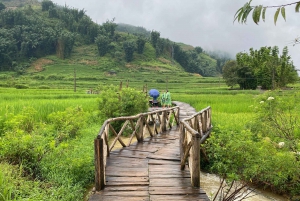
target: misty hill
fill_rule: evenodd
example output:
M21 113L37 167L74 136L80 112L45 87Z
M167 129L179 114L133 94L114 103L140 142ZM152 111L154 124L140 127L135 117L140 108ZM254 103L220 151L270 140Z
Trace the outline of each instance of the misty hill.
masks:
M143 66L151 71L157 68L163 68L177 70L183 70L187 72L199 74L203 76L216 76L222 73L222 65L230 58L213 57L200 47L195 47L160 37L160 33L156 31L149 31L142 27L137 27L125 24L117 24L111 19L100 25L93 22L90 17L86 15L84 10L57 5L48 0L40 2L36 0L6 0L1 3L0 36L0 71L13 71L23 74L27 72L29 67L32 67L33 62L40 58L50 55L55 55L62 61L68 58L80 50L92 51L78 54L77 60L89 60L88 55L95 55L96 60L106 62L97 62L101 65L105 65L107 69L118 69L128 67L133 68Z

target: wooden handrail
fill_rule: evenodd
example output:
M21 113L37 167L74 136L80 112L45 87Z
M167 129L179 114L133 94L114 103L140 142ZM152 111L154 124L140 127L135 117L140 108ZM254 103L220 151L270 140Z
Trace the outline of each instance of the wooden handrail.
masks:
M174 107L168 108L145 113L141 113L133 116L119 117L107 119L103 124L94 142L95 150L95 187L98 192L103 189L106 183L105 176L106 159L110 154L118 140L123 147L130 146L131 142L135 136L138 142L142 142L144 138L146 131L153 137L159 133L165 132L167 129L171 129L174 124L179 125L179 106ZM126 129L132 130L131 131L128 144L126 145L121 138L122 135ZM112 123L118 121L125 121L122 126L119 132L113 127ZM109 146L109 140L108 138L111 131L115 137ZM151 129L150 122L154 123L153 124L153 132ZM158 121L159 127L157 126L156 121ZM173 116L173 122L170 121Z
M191 180L192 186L196 187L200 187L200 146L209 136L212 129L211 118L211 107L206 107L208 108L203 109L199 112L185 119L181 120L180 125L180 142L181 170L184 170L187 160L189 167L191 176Z
M152 137L160 133L164 132L168 129L171 129L174 124L180 125L180 146L181 166L181 170L183 170L188 162L191 176L191 185L195 187L200 187L200 146L209 136L212 129L211 118L211 107L208 107L193 115L180 121L179 118L179 106L170 108L163 109L145 113L141 113L137 115L124 117L120 117L108 119L104 122L94 142L95 148L95 183L96 191L102 190L106 184L105 179L106 158L109 157L110 153L118 140L123 147L130 146L134 137L136 137L137 142L143 142L146 130ZM131 132L128 143L126 144L122 141L121 137L127 127ZM118 121L125 121L122 126L119 132L118 132L113 128L112 123ZM110 146L108 137L110 132L115 135L115 137ZM153 127L149 126L151 121L153 123ZM173 117L173 122L170 121Z

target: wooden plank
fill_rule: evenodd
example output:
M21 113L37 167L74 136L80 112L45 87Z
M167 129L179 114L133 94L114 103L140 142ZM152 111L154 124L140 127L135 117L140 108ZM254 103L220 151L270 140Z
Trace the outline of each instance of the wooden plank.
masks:
M100 191L99 193L100 195L109 196L117 196L130 197L126 199L129 200L129 198L134 197L148 197L149 195L148 191L107 191L103 190L105 191Z
M118 167L122 167L135 168L144 167L148 167L148 161L147 159L143 160L136 158L130 158L130 159L117 156L111 156L107 162L107 168L111 167L109 166Z
M197 195L193 194L194 195L150 195L150 200L153 201L171 201L176 200L185 201L189 200L190 201L209 201L209 198L205 195L201 194Z
M120 182L129 181L133 179L132 177L107 177L106 180L108 182ZM134 177L134 181L139 182L148 182L149 180L149 178L147 177Z
M142 171L133 171L129 169L130 170L126 169L128 170L122 169L114 169L112 170L108 170L106 173L107 176L116 176L133 177L147 177L148 175L148 171L140 170Z
M148 191L149 189L149 187L147 186L108 186L110 187L105 187L105 191Z
M145 158L150 154L149 152L145 152L144 150L144 152L128 150L125 149L121 151L114 151L109 154L114 155L118 155L123 157L134 158Z
M190 173L188 172L181 172L183 173L179 172L177 173L173 172L168 174L169 173L162 174L161 172L157 173L159 172L150 172L149 175L150 180L154 178L167 178L165 179L170 178L190 178Z
M153 156L149 156L146 158L153 159L165 160L176 161L180 161L180 158L176 157L161 156L157 155L151 155Z
M149 190L149 194L152 195L179 195L196 194L205 194L205 190L204 192L201 188L185 187L151 187L150 185Z
M149 159L148 161L148 165L169 165L167 164L172 165L177 165L178 163L178 161L163 160L155 159Z
M110 201L121 201L125 200L136 201L148 201L150 200L149 196L147 196L131 197L130 200L128 196L124 197L125 196L104 196L95 194L90 197L89 201L103 201L101 200Z
M184 178L178 177L180 178L151 178L149 186L152 187L185 187L191 187L191 183L190 178Z
M118 167L110 166L106 168L106 172L108 173L113 172L115 172L117 175L119 171L120 172L129 171L138 173L139 172L148 172L148 167L137 167L135 168L131 167L133 168L123 167Z

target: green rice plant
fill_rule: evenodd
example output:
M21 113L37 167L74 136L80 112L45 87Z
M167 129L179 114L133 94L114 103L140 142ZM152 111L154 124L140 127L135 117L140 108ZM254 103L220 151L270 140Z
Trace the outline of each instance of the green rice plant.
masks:
M53 113L52 112L49 116L50 123L54 128L57 132L55 135L56 140L59 142L72 138L75 138L81 128L85 126L87 115L80 106L73 108L69 107L64 111L60 111Z

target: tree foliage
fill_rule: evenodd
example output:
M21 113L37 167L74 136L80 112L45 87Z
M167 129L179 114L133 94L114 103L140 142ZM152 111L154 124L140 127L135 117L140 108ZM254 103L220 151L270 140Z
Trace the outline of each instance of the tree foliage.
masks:
M97 44L98 50L100 56L103 56L108 52L109 48L110 41L108 37L104 35L98 35L95 39L95 43Z
M99 116L104 120L111 118L123 116L128 116L137 114L146 111L148 107L148 100L146 96L142 93L132 88L124 88L121 90L116 86L111 85L109 86L99 87L100 93L98 100Z
M235 60L231 60L226 62L223 68L223 77L225 80L226 84L232 88L238 83L237 66L237 62Z
M125 58L127 62L131 62L133 59L133 55L136 48L136 41L132 40L127 40L129 41L125 41L123 44L123 46L125 53Z
M260 21L261 18L264 22L265 20L265 14L267 9L270 8L276 8L276 10L274 16L274 24L276 25L277 20L280 13L284 20L286 20L286 15L285 8L286 6L295 5L295 12L299 12L300 8L300 1L295 2L281 5L275 6L262 6L264 5L251 6L251 4L252 0L248 1L250 2L245 3L245 5L239 9L236 13L234 17L234 21L236 21L236 20L240 23L246 23L248 17L252 10L252 18L253 20L257 25Z
M6 7L1 1L0 4L0 11L5 9Z
M228 84L231 88L234 84L239 84L241 89L255 89L259 85L264 89L272 89L285 87L288 83L294 83L297 79L298 76L290 56L288 54L288 47L283 48L282 54L279 56L279 48L276 46L272 47L263 47L258 50L254 50L251 48L249 53L241 52L236 55L236 65L229 63L223 67L224 74L224 78Z
M42 11L30 8L30 6L23 8L12 10L0 10L0 25L0 70L14 70L13 64L22 65L21 63L25 60L32 57L38 58L45 55L55 53L62 58L66 58L70 56L77 36L78 35L85 39L81 42L88 44L92 42L94 43L95 37L98 35L100 26L94 23L90 18L85 15L85 11L72 8L57 6L51 1L47 0L42 2Z
M144 37L140 36L139 36L136 42L137 44L136 43L137 47L137 53L142 54L143 54L145 45L146 43L146 39Z

